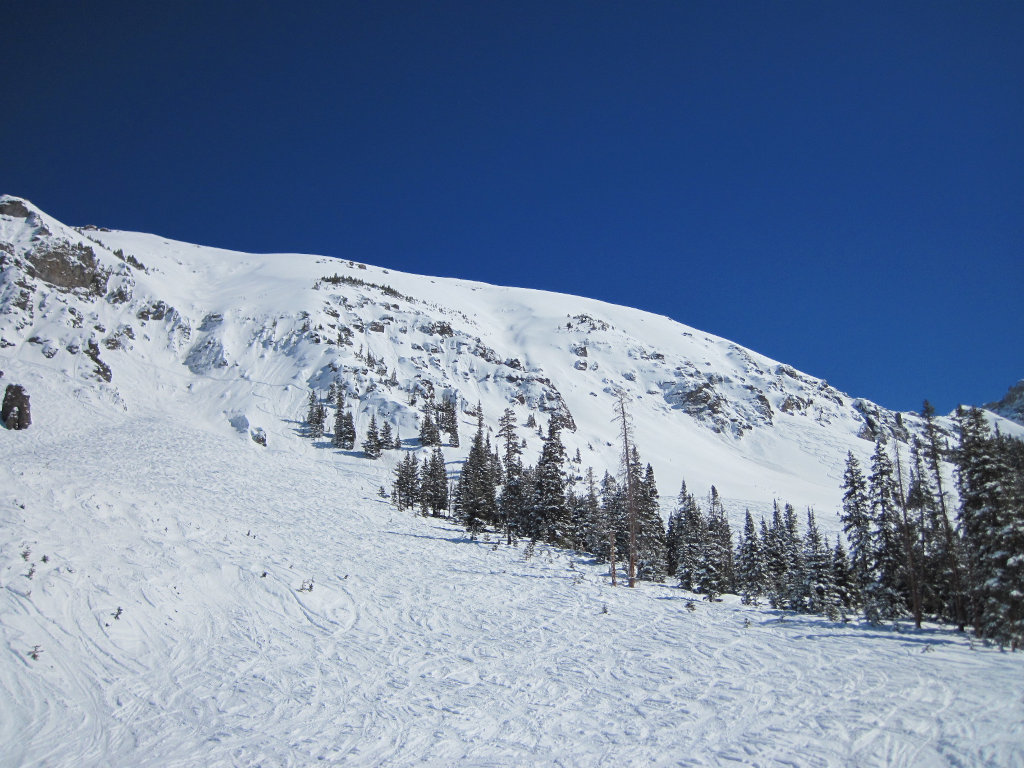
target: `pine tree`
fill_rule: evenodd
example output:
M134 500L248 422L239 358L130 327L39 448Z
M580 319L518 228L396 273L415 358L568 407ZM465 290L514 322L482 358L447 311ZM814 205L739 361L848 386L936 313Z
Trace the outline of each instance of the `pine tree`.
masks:
M455 401L445 398L437 407L437 427L439 431L449 434L449 442L452 447L459 447L459 441L457 415Z
M424 467L421 473L423 477L420 495L420 500L424 514L428 513L434 516L439 516L442 511L447 509L449 504L448 481L444 456L440 448L435 448L430 457L424 461Z
M607 540L607 532L600 506L600 501L592 467L588 467L585 479L585 489L580 501L580 511L582 534L582 550L598 556Z
M899 492L894 475L894 467L880 439L872 457L872 471L869 477L869 496L871 505L872 537L874 560L872 569L874 580L868 589L868 597L865 607L865 616L872 622L896 618L906 611L904 595L904 577L905 561L900 531L901 521Z
M439 446L441 443L440 433L428 409L425 413L421 422L419 435L421 447L428 447Z
M310 438L315 439L323 438L326 416L326 412L315 391L311 391L308 400L308 406L306 420Z
M959 408L957 416L960 433L957 478L961 501L959 517L967 559L970 607L976 634L1014 648L1024 646L1024 493L1021 478L1022 450L1001 436L993 437L982 413L974 408L965 411Z
M345 450L352 450L355 446L357 436L353 416L351 411L345 411L342 422L342 435L340 447Z
M521 450L516 429L516 418L513 408L507 408L499 420L499 427L497 435L503 446L503 452L504 466L506 475L505 482L520 472L521 468Z
M392 449L394 442L391 425L390 422L385 420L380 428L379 438L382 450L388 450Z
M332 438L332 445L336 448L343 449L350 446L346 446L345 412L340 408L336 410Z
M478 418L478 427L466 460L460 473L457 489L458 510L464 524L471 535L479 532L485 523L494 521L496 507L495 494L496 490L491 467L491 455L485 443L482 414Z
M845 617L845 611L853 608L855 604L854 594L857 588L854 579L848 556L842 542L841 538L837 536L836 543L832 556L832 577L839 606L839 611L842 617Z
M545 541L559 545L567 544L569 532L569 511L565 502L566 478L564 469L565 459L565 449L561 441L557 423L552 421L537 465L535 521L534 527Z
M644 476L639 485L637 503L638 510L637 577L648 581L663 582L667 574L666 533L660 512L657 486L652 466L647 464Z
M698 560L699 565L695 577L695 590L707 595L709 600L714 600L721 594L734 591L733 545L731 531L722 502L716 488L712 486L709 498L709 507L706 520L706 539Z
M812 510L808 510L807 527L803 540L803 565L804 583L803 590L804 610L825 615L832 620L838 619L838 600L834 584L833 563L833 554L819 530Z
M371 420L368 428L366 437L361 446L366 458L376 460L382 455L382 448L375 415L371 415Z
M393 502L400 511L413 507L419 501L420 493L420 469L414 452L409 452L395 468L395 478L392 495Z
M744 604L756 606L767 590L764 557L760 540L749 508L746 512L743 534L737 549L737 584Z
M620 532L620 523L626 519L622 509L622 496L616 480L607 470L602 478L601 489L600 526L603 531L605 538L600 547L599 554L604 551L604 559L609 562L609 570L612 586L617 586L617 563L621 561L620 554L623 538Z
M850 451L848 455L842 488L844 492L841 518L845 535L850 545L850 562L854 591L853 595L858 605L863 605L867 598L869 587L874 582L873 565L874 560L871 521L871 510L867 482L861 470L859 463Z
M943 478L940 464L943 454L938 428L934 420L934 409L926 399L923 404L922 415L925 421L925 442L923 456L931 475L935 489L935 498L938 505L936 527L941 528L943 543L940 556L943 576L942 582L946 584L944 604L962 632L968 620L967 611L966 578L962 561L963 557L960 538L956 535L950 516L943 484Z
M695 497L686 491L685 486L679 500L677 532L678 530L678 541L676 553L676 575L682 588L692 591L701 591L700 581L704 566L705 552L709 544L708 523Z

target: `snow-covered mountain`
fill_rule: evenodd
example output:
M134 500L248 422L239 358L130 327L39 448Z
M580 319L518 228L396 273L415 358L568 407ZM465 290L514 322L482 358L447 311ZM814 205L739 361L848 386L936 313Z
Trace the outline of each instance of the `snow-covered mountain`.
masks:
M1005 396L999 401L987 404L983 406L988 410L1018 425L1024 426L1024 379L1010 387Z
M627 392L643 460L653 462L663 496L672 497L683 479L700 494L714 483L739 515L746 506L758 511L777 498L831 514L837 507L842 466L848 450L866 459L878 434L905 440L921 426L915 413L895 413L837 390L826 382L725 340L660 316L579 297L401 273L341 259L290 254L252 255L175 242L153 235L66 226L24 200L5 196L0 203L0 245L3 261L0 314L0 369L36 394L35 414L44 421L57 406L44 398L112 403L131 414L154 406L186 408L197 419L226 430L264 430L273 447L296 445L310 387L324 392L337 380L360 405L356 417L360 435L372 415L389 420L403 437L414 438L424 397L456 398L470 431L468 411L479 401L491 428L507 406L514 408L522 425L532 413L541 425L557 413L576 428L565 435L569 455L600 471L618 465L612 403L618 389ZM540 450L535 429L526 434L528 459Z
M191 245L143 234L70 228L17 197L0 197L0 385L20 384L31 398L32 426L0 434L0 766L605 765L1016 765L1024 759L1019 656L984 647L947 627L874 627L741 605L734 596L709 604L670 584L640 583L635 590L609 587L606 565L545 545L508 547L485 534L473 541L453 522L398 511L376 491L389 482L400 450L373 461L303 436L308 391L340 382L357 410L360 435L373 414L392 423L411 451L424 397L444 395L459 402L464 447L442 449L453 472L464 457L478 400L491 429L507 406L515 409L530 462L539 454L540 437L527 423L562 418L569 455L600 471L619 462L611 406L618 390L627 392L642 458L654 464L667 511L681 479L701 494L715 482L734 518L779 499L817 507L822 527L835 531L842 463L848 449L866 460L874 434L905 439L921 425L916 415L892 413L737 345L658 316L582 298L404 274L342 260L300 255L251 255Z

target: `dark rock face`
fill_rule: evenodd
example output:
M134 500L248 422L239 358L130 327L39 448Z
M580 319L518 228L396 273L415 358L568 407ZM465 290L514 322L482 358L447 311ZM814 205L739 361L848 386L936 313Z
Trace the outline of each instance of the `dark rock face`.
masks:
M59 288L67 290L86 289L95 294L102 294L106 288L106 276L97 263L95 253L91 247L65 242L42 244L26 255L31 266L30 275Z
M27 429L31 423L29 397L20 385L7 385L0 413L0 419L8 429L18 430Z
M25 205L23 201L15 199L0 200L0 214L2 214L18 218L26 218L30 215L30 211Z

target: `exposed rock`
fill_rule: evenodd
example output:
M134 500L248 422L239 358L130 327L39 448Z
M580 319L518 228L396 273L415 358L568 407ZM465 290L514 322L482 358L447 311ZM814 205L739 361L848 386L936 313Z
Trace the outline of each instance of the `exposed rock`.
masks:
M26 218L31 214L24 201L14 198L0 200L0 214L11 216L17 218Z
M7 429L16 430L27 429L31 423L29 396L21 385L9 384L6 389L0 413L0 418Z
M106 289L107 274L100 268L93 249L80 243L73 244L66 241L59 241L42 244L26 254L30 275L58 288L66 290L84 289L95 295L102 295Z
M1021 381L1010 387L1006 395L999 401L985 405L984 408L1024 426L1024 378Z

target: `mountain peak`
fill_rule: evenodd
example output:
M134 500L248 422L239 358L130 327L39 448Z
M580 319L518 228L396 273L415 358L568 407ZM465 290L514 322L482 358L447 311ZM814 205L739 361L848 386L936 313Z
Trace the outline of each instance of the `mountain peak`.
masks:
M1009 388L1005 396L997 402L987 403L984 408L1016 423L1024 426L1024 378Z

